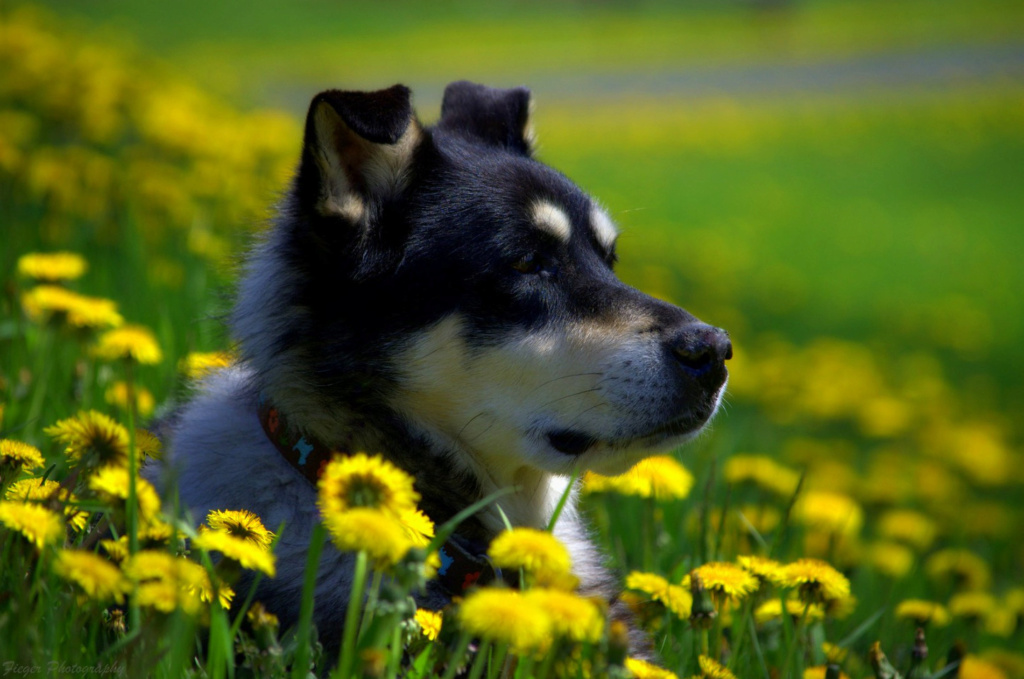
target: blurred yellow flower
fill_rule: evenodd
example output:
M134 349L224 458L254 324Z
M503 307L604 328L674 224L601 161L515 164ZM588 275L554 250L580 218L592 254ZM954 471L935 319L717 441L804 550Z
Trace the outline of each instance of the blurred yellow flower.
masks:
M907 574L914 565L915 559L913 551L904 545L897 543L879 541L867 546L864 553L865 560L881 573L896 579L900 578Z
M141 325L125 325L108 331L99 337L97 342L92 351L93 355L102 360L112 361L124 359L130 359L142 364L156 364L161 362L163 357L162 352L156 339L151 330Z
M19 533L38 548L42 549L46 545L54 544L63 540L65 536L65 526L59 515L37 503L12 501L0 501L0 523L9 529Z
M523 569L533 582L548 585L564 580L570 573L572 564L568 550L561 542L550 533L531 528L517 527L499 534L492 540L487 552L493 564L497 567L505 569Z
M443 621L442 614L437 611L432 611L424 609L417 609L415 615L415 621L419 624L422 634L428 639L432 641L436 640L440 632Z
M959 588L970 590L979 590L987 588L991 579L990 569L986 562L975 554L967 550L961 549L944 549L933 554L925 561L925 572L932 579L938 581L951 581Z
M129 493L129 471L121 466L109 465L93 473L88 480L88 487L103 501L118 509L123 509L123 504L127 501ZM160 509L160 500L153 486L146 480L140 477L136 479L136 496L141 523L147 523L156 517Z
M507 644L513 652L522 655L545 650L551 645L552 623L548 612L516 590L485 588L470 593L463 601L458 611L458 616L465 631L471 634L493 642Z
M247 510L213 510L208 513L206 519L206 525L199 528L201 532L208 530L226 533L234 537L248 541L263 549L269 549L274 538L275 534L267 529L257 515Z
M263 604L257 601L253 603L246 615L247 619L254 630L259 631L265 629L275 629L279 627L279 620L277 616L267 610Z
M530 603L545 611L550 619L554 635L574 642L587 643L595 643L600 640L604 629L605 616L602 610L594 600L581 597L577 594L556 589L542 588L532 588L524 593L524 598Z
M681 584L685 588L689 588L692 574L699 575L706 589L721 599L726 598L737 601L757 591L761 582L756 577L746 570L734 564L726 562L710 562L692 570L689 575L685 576Z
M897 618L911 620L916 626L925 627L926 625L945 626L949 624L951 618L945 607L937 602L915 599L908 599L899 603L895 609L894 613Z
M76 531L82 531L88 523L89 513L73 505L78 502L78 498L53 480L37 478L28 478L13 483L5 490L5 499L47 503L56 500L64 504L64 512L66 521Z
M725 480L731 484L750 483L784 498L792 497L799 482L799 474L776 462L772 458L761 455L735 455L725 462L723 470Z
M782 576L783 565L776 561L765 557L749 555L741 555L737 557L737 561L742 568L753 575L762 583L778 584Z
M152 414L155 407L155 400L151 392L144 387L134 385L133 389L136 403L136 410L139 416L145 418ZM117 381L105 390L105 399L108 404L114 405L126 410L128 406L128 384L123 381Z
M275 577L276 572L274 555L267 548L247 538L236 536L227 532L211 530L202 530L192 541L193 546L209 552L213 551L221 553L224 558L237 563L244 568L261 572L271 577Z
M1010 679L1004 671L997 665L976 655L968 654L961 661L958 671L958 679Z
M701 655L698 658L698 663L700 670L700 676L704 679L736 679L736 677L732 672L715 660L707 656Z
M926 550L934 541L938 533L938 528L935 522L923 513L908 509L892 509L882 514L877 523L876 529L881 537L906 543L921 551Z
M677 675L670 671L657 666L640 659L629 657L625 659L625 667L635 679L677 679Z
M117 311L116 303L107 299L87 297L58 286L42 285L33 288L22 295L22 306L30 319L37 322L51 319L64 320L72 327L81 328L93 328L116 327L123 323L123 319Z
M231 364L235 358L229 352L191 352L179 361L178 368L188 379L193 380L200 379L208 374Z
M54 572L60 577L77 585L89 598L101 603L111 601L122 604L125 595L130 589L129 583L118 568L105 559L91 552L75 550L58 550L54 562Z
M859 504L849 496L836 493L817 491L808 491L799 498L793 508L794 519L811 528L838 535L855 535L859 533L863 522L863 512Z
M785 611L795 623L803 615L806 622L821 620L825 618L825 612L821 605L814 603L808 603L788 597L785 602ZM773 598L758 606L754 613L755 621L759 624L782 619L782 600L778 598Z
M414 490L412 477L403 470L380 457L359 453L351 456L337 455L325 466L318 483L318 506L325 517L356 508L377 509L396 518L415 510L420 495Z
M44 460L39 449L29 444L20 441L9 439L1 439L0 444L0 478L4 478L4 468L15 472L23 470L30 471L43 467Z
M694 482L692 474L674 458L667 456L656 456L643 460L621 475L610 477L587 471L583 480L583 492L588 493L608 492L643 497L653 497L660 500L684 499L688 496Z
M679 619L684 620L690 617L692 606L692 597L689 591L682 586L670 584L664 577L656 574L633 571L626 577L625 584L626 588L645 593L655 600L660 602Z
M365 551L377 568L384 569L392 567L399 562L413 545L407 533L393 515L377 509L359 507L346 511L324 514L323 521L336 547L342 551Z
M72 280L81 277L87 269L87 262L81 255L71 252L53 252L49 253L30 253L23 255L18 259L17 266L18 273L25 277L48 281Z
M819 666L809 667L804 670L803 677L805 679L825 679L828 667L824 665ZM849 679L849 675L840 671L838 674L839 679Z
M823 561L815 559L800 559L787 565L783 568L780 582L784 587L797 588L802 601L808 601L830 605L848 598L850 594L850 584L848 579L829 564Z
M962 618L976 622L985 620L996 608L996 600L990 593L979 591L971 591L954 594L948 602L949 613L956 618Z
M144 550L129 557L123 564L123 571L126 576L137 584L137 600L141 606L153 608L164 613L170 613L177 609L194 616L202 610L202 600L200 592L211 590L208 573L198 564L162 551Z

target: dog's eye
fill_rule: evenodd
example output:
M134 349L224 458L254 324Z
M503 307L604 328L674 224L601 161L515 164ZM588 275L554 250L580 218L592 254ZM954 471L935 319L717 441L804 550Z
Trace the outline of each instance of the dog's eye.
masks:
M524 274L537 274L544 270L544 261L539 255L531 253L522 257L513 264L513 268L517 271Z

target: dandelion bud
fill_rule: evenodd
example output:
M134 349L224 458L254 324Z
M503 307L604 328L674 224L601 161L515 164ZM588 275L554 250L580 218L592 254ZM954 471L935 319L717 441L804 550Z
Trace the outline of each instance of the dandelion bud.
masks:
M908 674L908 679L923 679L929 675L923 661L927 659L928 649L925 640L924 629L917 627L911 657L911 665Z
M869 653L869 660L875 675L876 679L900 679L900 676L881 649L880 642L876 641L872 646Z
M714 607L710 594L705 588L702 580L699 574L691 573L691 593L693 602L691 611L690 620L691 625L697 629L709 629L713 621L717 614Z

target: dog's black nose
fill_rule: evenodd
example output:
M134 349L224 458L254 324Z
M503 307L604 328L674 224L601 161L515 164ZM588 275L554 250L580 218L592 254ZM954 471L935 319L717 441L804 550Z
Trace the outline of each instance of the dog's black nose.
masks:
M716 366L721 366L724 361L732 358L732 345L728 335L724 330L701 323L694 323L681 327L670 340L671 351L686 371L696 376L703 375Z

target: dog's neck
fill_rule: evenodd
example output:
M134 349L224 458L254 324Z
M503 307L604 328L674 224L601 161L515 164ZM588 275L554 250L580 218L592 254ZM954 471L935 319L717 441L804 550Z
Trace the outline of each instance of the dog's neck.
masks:
M442 434L414 424L394 413L365 415L338 404L311 403L307 395L298 389L274 389L271 398L287 419L311 439L321 442L330 450L379 454L411 474L421 495L420 508L439 526L466 507L500 490L512 489L459 526L458 533L487 542L505 527L507 521L514 526L545 528L568 483L568 479L526 466L504 467L484 462L477 452Z

